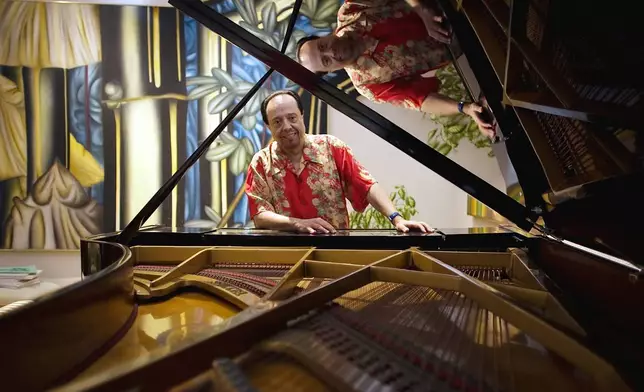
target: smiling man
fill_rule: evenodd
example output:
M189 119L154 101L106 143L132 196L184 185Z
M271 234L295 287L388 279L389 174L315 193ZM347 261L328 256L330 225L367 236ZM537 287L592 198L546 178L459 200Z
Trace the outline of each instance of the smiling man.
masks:
M265 99L261 108L263 120L272 132L274 141L254 155L248 170L246 182L246 192L249 202L250 214L257 228L314 233L332 233L339 229L349 229L349 220L346 199L350 201L355 211L363 211L370 204L378 211L389 218L398 231L418 230L425 232L434 231L426 223L405 220L396 210L385 192L353 155L351 149L336 137L329 135L307 135L303 119L303 108L298 94L286 90L276 92Z
M484 119L482 106L476 103L458 102L438 93L439 82L435 75L436 70L449 64L448 50L444 44L450 41L449 34L441 25L443 18L434 11L434 7L428 7L423 0L346 0L338 12L338 25L334 32L324 37L312 36L306 37L298 42L297 60L312 72L325 73L345 69L358 92L371 101L390 104L437 115L451 115L462 113L471 117L476 123L481 133L491 139L495 136L494 124Z

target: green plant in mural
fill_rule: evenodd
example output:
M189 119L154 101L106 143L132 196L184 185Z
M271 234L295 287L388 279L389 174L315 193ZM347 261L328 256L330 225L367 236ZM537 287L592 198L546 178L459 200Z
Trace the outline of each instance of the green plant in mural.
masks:
M391 228L391 224L387 218L381 214L370 205L361 213L355 211L350 214L350 229L382 229ZM389 194L390 199L393 203L397 211L401 214L404 219L408 220L417 214L415 199L407 193L404 186L395 186L395 190Z
M206 99L208 114L218 114L229 109L253 87L254 82L233 77L232 73L218 68L213 68L210 75L200 75L187 78L186 86L197 86L189 91L188 100ZM241 18L239 25L263 41L277 49L280 49L288 28L289 18L292 8L291 4L279 10L274 1L265 3L259 13L255 9L256 1L232 0ZM318 28L333 28L335 16L340 5L337 0L308 0L303 3L301 12L311 20L311 26ZM257 117L263 100L273 92L271 83L266 83L250 100L235 118L240 120L245 129L253 130L257 123ZM303 31L295 29L292 34L284 54L291 58L295 58L297 42L307 34ZM289 80L285 80L285 88L294 88L295 84ZM286 16L279 21L277 16ZM284 77L276 74L275 78Z
M476 124L469 116L460 114L451 116L442 116L431 114L430 119L440 125L439 127L430 131L428 135L428 144L443 155L447 155L458 146L461 141L466 138L468 140L478 148L485 148L489 149L488 156L493 157L493 153L490 140L480 133ZM440 93L458 101L467 100L467 93L461 78L453 64L451 64L438 70L435 76L441 81Z

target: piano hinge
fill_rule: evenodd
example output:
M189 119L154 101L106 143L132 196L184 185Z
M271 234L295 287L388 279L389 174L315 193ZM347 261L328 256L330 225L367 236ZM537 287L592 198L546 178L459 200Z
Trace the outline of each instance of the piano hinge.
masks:
M626 259L625 257L621 258L581 245L565 239L554 234L554 231L533 221L531 221L535 229L540 232L542 237L549 240L568 246L585 253L604 259L604 260L621 266L625 268L629 271L629 281L634 282L640 279L640 277L644 277L644 268ZM595 241L607 247L601 240L597 239Z

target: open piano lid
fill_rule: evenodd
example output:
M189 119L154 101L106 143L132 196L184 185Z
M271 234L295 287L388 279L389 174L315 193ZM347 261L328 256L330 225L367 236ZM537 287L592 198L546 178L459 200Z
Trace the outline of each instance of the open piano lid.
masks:
M606 260L623 266L631 273L641 275L644 271L639 266L613 256L555 237L545 228L536 223L540 213L539 209L529 209L448 158L439 153L378 113L358 101L351 98L335 87L270 45L264 42L199 0L169 0L170 4L214 32L270 67L268 71L228 114L210 135L199 145L195 151L163 185L121 232L116 240L122 244L128 244L145 222L170 194L190 167L195 164L208 148L264 83L273 71L277 71L335 109L349 117L428 168L509 220L522 230L529 231L535 228L548 238L596 255ZM302 0L295 0L294 12L299 12ZM290 39L290 30L286 37Z

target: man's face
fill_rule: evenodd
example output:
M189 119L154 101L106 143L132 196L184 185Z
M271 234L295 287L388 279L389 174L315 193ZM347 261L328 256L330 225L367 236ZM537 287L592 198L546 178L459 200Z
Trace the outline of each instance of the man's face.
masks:
M304 146L305 134L306 132L302 115L296 101L292 96L285 94L281 94L271 99L266 108L267 118L269 122L268 126L271 131L274 138L282 150L289 151L296 151Z
M331 34L324 37L306 42L302 46L299 53L299 57L300 63L308 69L314 72L332 72L343 68L355 62L365 49L363 42L349 34L339 37Z

